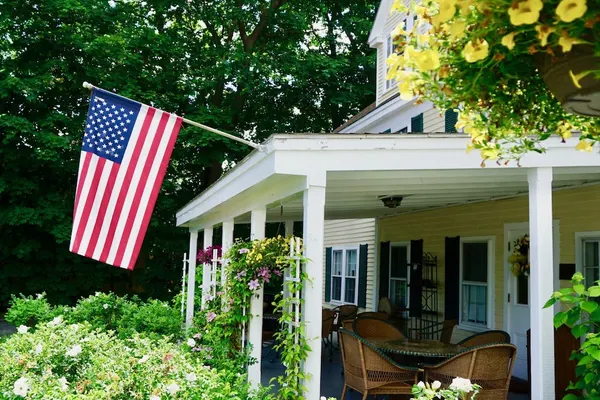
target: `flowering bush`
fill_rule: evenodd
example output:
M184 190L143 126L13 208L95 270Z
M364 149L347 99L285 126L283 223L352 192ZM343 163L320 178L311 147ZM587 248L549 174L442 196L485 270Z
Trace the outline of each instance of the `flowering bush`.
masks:
M483 160L518 160L528 151L544 152L542 142L555 133L566 140L574 129L582 132L581 140L577 146L579 150L592 151L592 145L600 140L600 119L582 117L567 113L548 88L537 68L549 58L551 63L575 50L588 49L596 55L600 56L600 0L488 0L484 1L464 0L427 0L405 7L403 0L395 0L393 11L417 16L417 22L409 33L400 25L392 35L398 50L388 58L389 71L388 79L396 78L399 86L401 97L408 100L418 95L418 102L430 99L440 110L455 109L460 113L456 127L464 129L473 139L468 149L480 149ZM580 87L581 80L589 75L600 79L600 62L595 70L571 72L564 75L564 84Z
M453 379L452 383L446 388L442 388L440 381L434 381L432 384L420 382L412 387L412 393L414 397L410 400L431 400L435 399L460 400L475 399L480 390L480 386L476 384L472 384L469 379L464 379L458 377Z
M268 399L266 388L254 393L249 392L246 377L236 371L216 370L202 364L202 360L181 349L176 345L163 339L153 340L137 336L124 340L119 339L111 333L95 330L87 323L69 325L58 318L53 322L41 324L37 330L14 334L0 345L0 398L7 399L100 399L147 399L156 400L176 397L192 399Z
M214 245L216 246L209 246L203 250L199 250L197 256L197 262L201 264L204 263L211 263L213 259L213 251L217 249L217 256L218 258L222 257L222 246L218 245Z

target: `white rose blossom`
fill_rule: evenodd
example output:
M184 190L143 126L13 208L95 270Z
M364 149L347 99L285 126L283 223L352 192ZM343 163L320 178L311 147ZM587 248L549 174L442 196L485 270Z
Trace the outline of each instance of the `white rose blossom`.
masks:
M193 347L195 347L196 343L194 339L193 338L189 338L187 341L188 346Z
M25 397L26 397L28 392L31 388L31 385L28 379L24 377L22 377L15 381L13 388L13 393L18 396Z
M418 387L424 389L425 387L425 386L424 382L420 381L417 385Z
M43 346L41 344L37 344L35 348L35 353L37 354L41 354L43 350Z
M39 300L43 298L43 294L38 294L40 293L36 294L36 298Z
M19 334L23 334L28 333L26 332L30 329L28 327L24 325L20 325L17 329L17 330Z
M108 309L109 307L109 305L108 304L104 304L103 307L104 309Z
M473 389L470 379L466 379L458 377L454 378L449 388L453 388L461 391L467 393L471 392Z
M76 345L66 352L66 355L72 357L76 357L81 353L82 349L81 345Z
M176 383L172 383L166 387L166 389L169 393L173 395L179 391L180 389L179 385Z
M434 381L432 385L431 384L432 389L436 390L440 388L441 386L441 382L436 380L437 381Z
M151 395L149 398L149 400L160 400L160 397L156 395Z
M66 391L68 390L68 382L66 378L64 377L62 377L58 379L59 385L60 383L61 390Z
M186 373L185 375L185 379L189 382L195 382L197 379L196 374L193 372L189 373Z
M47 324L50 326L56 326L60 325L63 321L63 320L62 316L56 316L52 321Z
M148 355L144 355L141 359L138 360L138 363L146 363L144 362L148 361L149 357Z

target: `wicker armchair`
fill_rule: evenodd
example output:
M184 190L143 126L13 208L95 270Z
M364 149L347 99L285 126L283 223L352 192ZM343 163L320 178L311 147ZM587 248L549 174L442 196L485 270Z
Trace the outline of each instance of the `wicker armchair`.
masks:
M339 332L341 344L345 380L341 398L343 400L347 389L349 387L363 394L363 400L369 395L386 394L411 394L411 387L418 382L421 369L399 365L392 360L367 341L357 335L342 328Z
M398 330L395 326L388 322L377 318L363 317L365 318L358 318L354 320L353 329L356 334L368 340L370 338L383 338L391 340L398 340L405 339L405 337L400 330Z
M335 313L334 321L333 323L330 341L333 343L333 332L338 332L341 327L343 322L347 320L354 320L356 317L358 311L358 307L354 305L342 305L332 309ZM338 334L338 340L339 338L339 332Z
M353 329L354 321L355 320L347 320L342 322L342 328L351 332L354 332L354 327Z
M511 341L510 335L506 332L499 330L491 330L475 334L459 342L458 345L468 348L487 344L496 343L510 343Z
M425 378L427 382L439 381L444 385L449 385L455 377L459 377L469 379L483 388L477 396L477 400L506 400L508 395L509 387L517 349L514 345L501 343L502 344L490 344L471 348L441 363L431 366L423 366L425 373Z
M329 347L329 360L331 361L332 358L333 348L331 340L331 334L334 320L335 316L335 312L331 309L322 309L322 333L321 337L326 348Z
M356 318L363 318L367 317L370 318L374 318L382 320L389 320L390 316L384 312L362 312L357 315Z

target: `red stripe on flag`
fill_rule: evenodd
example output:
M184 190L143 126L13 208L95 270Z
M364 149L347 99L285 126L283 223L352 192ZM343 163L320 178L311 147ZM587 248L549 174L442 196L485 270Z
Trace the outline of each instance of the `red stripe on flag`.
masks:
M98 157L99 159L96 166L90 187L90 190L84 204L84 206L82 214L75 237L73 248L73 252L78 254L82 238L86 227L88 223L88 221L98 189L103 170L107 160L102 157Z
M134 267L142 245L157 198L163 181L174 146L176 140L182 123L182 118L178 117L171 132L171 136L167 146L153 187L138 235L136 239L135 246L132 253L130 265L126 266L131 271Z
M76 192L74 211L74 220L78 205L83 185L88 172L90 161L93 154L89 152L85 152L83 163L84 163L82 168L81 173L78 177L78 184Z
M113 244L116 229L123 207L124 202L129 188L132 183L131 180L136 168L138 160L140 157L147 134L156 110L156 109L149 107L142 127L140 131L138 140L136 144L136 148L132 150L132 156L123 180L123 185L119 193L114 214L113 214L108 231L104 247L101 255L98 261L106 262ZM138 184L134 182L133 185Z
M135 240L139 233L139 231L136 232L132 231L132 227L139 209L140 200L146 187L150 172L160 144L167 123L170 116L168 113L163 113L160 120L145 162L133 199L131 208L128 213L124 230L124 237L121 238L115 258L114 265L121 266L121 264L126 247L130 240Z
M111 169L108 179L107 185L103 195L92 233L89 244L86 251L85 256L89 258L92 258L98 241L100 232L102 228L102 221L104 221L105 215L108 208L109 201L115 185L117 176L119 171L118 164L112 162Z

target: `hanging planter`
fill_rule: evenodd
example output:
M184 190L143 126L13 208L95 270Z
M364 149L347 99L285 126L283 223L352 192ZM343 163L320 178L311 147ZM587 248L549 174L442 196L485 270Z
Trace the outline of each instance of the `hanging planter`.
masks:
M540 58L539 65L540 72L545 83L567 112L588 117L600 117L600 80L595 77L593 72L600 67L600 58L594 54L594 48L590 45L579 45L573 47L572 51L563 54L557 58L547 54ZM573 79L569 79L572 73Z
M510 265L511 271L515 277L523 276L529 276L530 267L529 258L529 253L530 243L528 234L523 236L519 238L514 241L512 254L509 256L508 261Z

